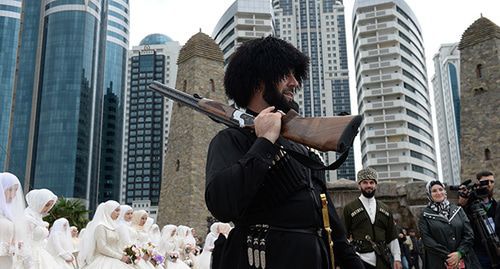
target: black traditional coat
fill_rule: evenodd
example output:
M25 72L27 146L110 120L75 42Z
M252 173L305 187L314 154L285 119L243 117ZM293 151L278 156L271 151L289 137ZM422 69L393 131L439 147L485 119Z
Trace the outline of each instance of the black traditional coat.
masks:
M296 268L319 269L330 269L325 234L296 232L302 230L317 230L323 226L319 194L325 192L325 182L318 179L318 174L312 171L290 157L283 157L280 147L291 148L304 154L309 154L304 146L281 138L274 144L264 138L256 138L254 134L240 129L228 128L218 133L211 142L208 153L206 173L206 188L205 197L208 209L219 221L235 223L235 228L231 231L223 249L220 267L215 269L250 269L247 241L251 224L266 224L279 229L267 231L265 249L266 268L275 269L292 269ZM330 200L329 205L329 218L333 230L332 234L336 261L343 268L363 268L361 261L347 241L344 228Z
M429 207L425 208L419 220L419 227L424 247L424 269L433 269L446 268L445 263L448 254L458 251L464 254L465 265L467 269L480 269L481 267L474 252L473 246L474 236L469 220L462 208L455 205L450 205L450 219L448 220L443 216L438 214Z

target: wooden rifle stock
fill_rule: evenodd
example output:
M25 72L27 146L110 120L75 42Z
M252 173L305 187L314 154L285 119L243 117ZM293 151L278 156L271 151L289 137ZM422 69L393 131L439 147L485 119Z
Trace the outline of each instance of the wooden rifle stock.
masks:
M305 118L300 116L297 112L291 109L287 114L282 117L282 127L281 132L282 136L288 139L321 151L335 151L341 153L349 149L352 144L362 120L362 116L356 115ZM254 116L230 106L216 101L200 97L196 94L192 96L188 94L167 86L156 81L149 85L149 88L175 101L179 102L207 115L214 120L231 127L254 128Z

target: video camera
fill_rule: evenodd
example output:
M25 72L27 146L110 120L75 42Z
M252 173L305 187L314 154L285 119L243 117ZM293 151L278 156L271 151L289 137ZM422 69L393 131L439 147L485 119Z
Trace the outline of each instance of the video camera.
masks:
M450 186L450 190L454 190L458 191L458 195L463 198L469 198L469 201L473 201L478 199L482 199L488 197L489 193L488 186L488 181L479 181L478 183L474 183L470 178L462 183L458 186Z

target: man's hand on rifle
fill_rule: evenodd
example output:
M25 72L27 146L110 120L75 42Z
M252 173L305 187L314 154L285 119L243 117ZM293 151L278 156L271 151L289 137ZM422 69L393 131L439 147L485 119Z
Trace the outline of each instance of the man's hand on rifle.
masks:
M279 111L277 112L271 112L275 109L274 105L261 111L255 119L254 121L255 127L255 132L257 137L262 137L267 139L274 144L278 138L280 134L281 128L281 118L283 115L283 113Z

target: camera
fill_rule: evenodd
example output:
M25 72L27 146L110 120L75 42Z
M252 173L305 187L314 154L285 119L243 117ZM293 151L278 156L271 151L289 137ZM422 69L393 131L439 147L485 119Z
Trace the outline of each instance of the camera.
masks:
M450 190L456 190L458 191L458 195L463 198L468 198L471 200L482 199L488 197L489 193L488 186L489 181L479 181L478 183L474 183L470 178L462 183L458 186L450 186Z

